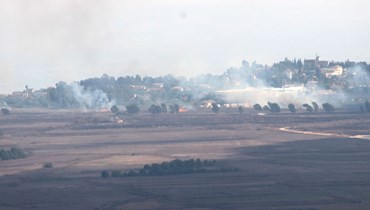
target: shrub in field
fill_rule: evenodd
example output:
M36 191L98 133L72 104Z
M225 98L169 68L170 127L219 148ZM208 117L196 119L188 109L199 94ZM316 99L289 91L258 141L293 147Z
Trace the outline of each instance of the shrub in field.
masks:
M268 105L271 111L271 112L278 113L280 112L280 106L276 103L274 103L268 102Z
M25 152L22 150L18 148L13 147L9 149L1 149L0 152L0 159L3 160L7 160L16 159L25 158L26 156Z
M325 112L334 112L335 110L334 106L328 103L326 103L322 104L322 105Z
M262 112L262 108L260 104L257 104L253 105L253 107L256 111L261 112Z
M173 104L175 105L170 105L169 107L169 111L171 114L178 113L179 113L180 107L178 104Z
M301 105L304 107L305 107L307 112L312 113L313 111L313 107L310 105L306 103L306 104Z
M161 106L152 104L148 110L150 113L154 114L158 114L162 112Z
M129 105L126 105L126 110L128 114L134 114L139 112L140 110L138 106L139 105L133 104Z
M219 104L213 103L212 104L212 110L214 113L218 113L220 109L218 105Z
M296 109L294 104L290 103L288 106L289 111L293 113L296 113Z
M109 175L108 171L105 170L101 172L101 177L104 178L108 178L109 176Z
M162 103L161 106L161 112L166 113L167 113L167 105L164 103Z
M263 110L263 111L268 112L272 111L271 110L269 106L268 105L264 105Z
M244 110L242 106L240 106L238 107L238 111L241 115L244 111Z
M317 103L316 102L312 102L313 107L314 111L314 112L318 112L319 107Z
M4 108L2 108L1 111L2 114L5 115L9 115L10 113L10 111L8 109Z
M53 168L53 164L51 162L47 162L43 164L43 168Z
M113 105L110 110L111 110L112 113L117 114L120 112L119 108L115 105Z

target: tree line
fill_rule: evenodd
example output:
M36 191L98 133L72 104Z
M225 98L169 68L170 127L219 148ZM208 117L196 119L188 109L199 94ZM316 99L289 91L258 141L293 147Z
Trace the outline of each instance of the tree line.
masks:
M218 165L215 160L203 160L197 159L181 160L178 159L170 161L165 161L161 163L146 164L141 169L130 170L126 172L118 171L117 170L109 172L105 170L100 173L103 178L112 177L119 177L140 176L155 176L172 175L185 174L200 173L223 172L231 172L239 170L233 167L227 167Z
M14 147L9 148L11 149L1 149L0 152L0 156L1 160L6 160L17 159L24 158L26 157L26 153L21 149Z

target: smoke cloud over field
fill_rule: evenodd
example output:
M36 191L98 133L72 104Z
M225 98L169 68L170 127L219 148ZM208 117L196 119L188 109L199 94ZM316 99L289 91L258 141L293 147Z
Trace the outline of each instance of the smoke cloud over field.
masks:
M229 83L223 88L216 90L219 95L224 98L227 103L232 103L243 104L250 107L257 103L264 104L268 102L274 102L284 107L291 103L300 106L306 103L310 104L314 102L321 104L329 102L337 107L359 104L369 99L368 95L370 80L370 75L366 68L359 64L349 67L342 75L326 78L321 78L319 81L315 80L308 81L307 83L289 83L289 80L280 74L280 79L286 81L287 85L277 88L271 87L271 80L275 80L275 76L260 78L255 68L242 66L240 69L227 70L227 76ZM246 73L241 74L241 72L249 72L250 76ZM273 75L273 71L266 71Z
M72 87L73 98L77 101L81 108L88 109L111 109L109 108L115 104L115 103L109 100L108 96L101 90L94 90L92 91L84 90L84 88L77 83L72 83L71 87Z

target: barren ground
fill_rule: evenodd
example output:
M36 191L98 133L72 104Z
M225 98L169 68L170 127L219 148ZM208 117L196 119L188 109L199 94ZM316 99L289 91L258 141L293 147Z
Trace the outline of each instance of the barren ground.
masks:
M122 116L123 124L111 122L112 114L106 113L57 110L15 109L10 116L0 116L0 148L16 146L30 153L26 159L0 161L0 209L184 209L195 210L218 209L256 209L260 210L287 209L370 209L370 141L366 139L370 132L370 114L340 111L334 114L317 113L311 114L291 114L287 113L260 115L250 110L241 115L235 110L222 111L218 114L214 114L207 110L183 113L176 115L167 114L155 115L144 113L134 116ZM141 167L148 163L155 163L176 159L191 159L214 159L223 164L239 168L239 172L142 177L131 177L102 179L99 174L103 170L123 170ZM51 162L54 168L42 168L45 162ZM75 119L84 119L77 125Z

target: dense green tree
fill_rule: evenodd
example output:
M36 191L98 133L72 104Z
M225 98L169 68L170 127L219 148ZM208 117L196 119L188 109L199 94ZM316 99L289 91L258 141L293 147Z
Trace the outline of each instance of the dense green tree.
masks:
M290 103L288 106L288 109L291 111L289 112L296 113L296 109L294 104Z
M135 104L129 104L131 105L126 105L126 110L128 114L135 114L139 112L140 110L139 106Z
M149 112L153 114L157 114L161 113L162 109L161 110L161 106L152 104L148 110Z

